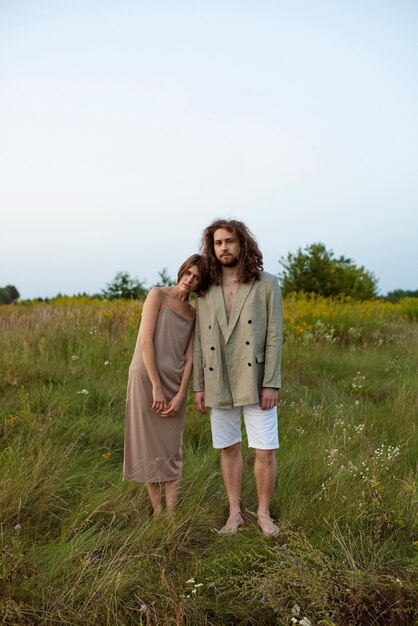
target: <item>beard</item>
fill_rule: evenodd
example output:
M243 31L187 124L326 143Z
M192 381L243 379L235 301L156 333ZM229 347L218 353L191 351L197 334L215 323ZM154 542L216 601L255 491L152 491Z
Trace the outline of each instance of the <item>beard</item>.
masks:
M220 264L226 267L235 267L239 262L239 258L237 257L233 257L227 256L225 257L221 257L220 261L219 259Z

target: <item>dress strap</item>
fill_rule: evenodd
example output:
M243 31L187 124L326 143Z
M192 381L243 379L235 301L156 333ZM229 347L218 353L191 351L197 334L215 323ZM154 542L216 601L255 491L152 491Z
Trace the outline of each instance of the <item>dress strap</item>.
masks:
M167 295L164 287L160 287L162 288L159 288L162 293L163 297L163 300L160 308L163 309L167 308L168 304L167 303Z

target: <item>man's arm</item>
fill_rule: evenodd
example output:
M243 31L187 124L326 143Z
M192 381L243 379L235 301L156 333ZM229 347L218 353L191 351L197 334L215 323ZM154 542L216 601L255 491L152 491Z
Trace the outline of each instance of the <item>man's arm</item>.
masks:
M281 386L281 366L282 344L282 306L281 291L277 279L274 278L270 284L267 295L267 326L265 346L265 362L264 375L262 387L273 389L274 391L267 391L262 394L271 399L275 392L277 401L277 391Z

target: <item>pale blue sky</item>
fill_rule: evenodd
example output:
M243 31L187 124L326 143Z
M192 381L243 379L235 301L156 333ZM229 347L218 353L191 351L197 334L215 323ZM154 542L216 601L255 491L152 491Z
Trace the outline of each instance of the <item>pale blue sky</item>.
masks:
M0 286L14 283L24 298L99 291L122 269L152 286L164 266L173 277L184 258L198 249L202 229L216 217L235 217L246 222L259 242L268 272L280 272L279 257L319 240L338 255L347 256L376 274L382 294L396 288L417 289L418 247L418 3L414 0L256 1L188 1L0 0Z

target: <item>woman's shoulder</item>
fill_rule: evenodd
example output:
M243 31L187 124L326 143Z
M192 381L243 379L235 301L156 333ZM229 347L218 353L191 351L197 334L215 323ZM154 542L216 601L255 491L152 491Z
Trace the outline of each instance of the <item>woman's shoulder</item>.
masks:
M153 287L149 290L148 295L148 297L158 298L163 299L164 297L164 292L166 288L162 287Z
M163 291L163 288L157 287L152 287L149 291L147 296L146 299L145 303L149 305L159 306L163 305L165 298Z

